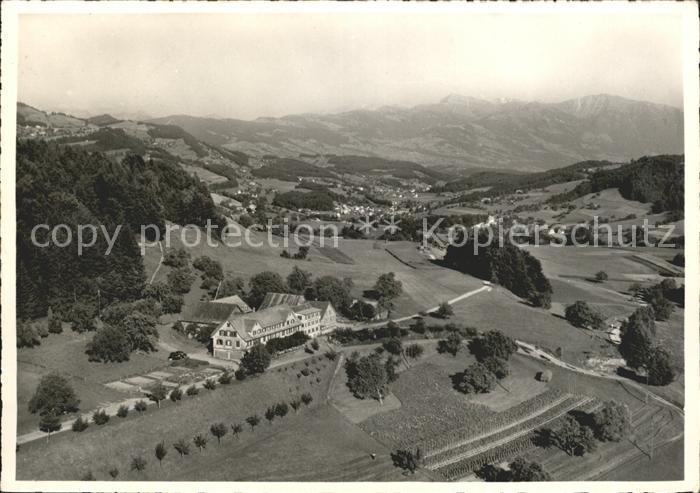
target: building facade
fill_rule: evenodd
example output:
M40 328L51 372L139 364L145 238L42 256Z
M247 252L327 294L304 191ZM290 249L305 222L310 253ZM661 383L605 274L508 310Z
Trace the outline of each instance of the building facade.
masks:
M264 344L271 339L285 337L301 331L312 338L336 329L336 313L332 306L329 302L306 302L301 304L293 306L285 304L275 305L253 312L242 314L234 314L221 324L212 334L212 345L214 357L227 360L239 360L242 356L244 351L258 344Z

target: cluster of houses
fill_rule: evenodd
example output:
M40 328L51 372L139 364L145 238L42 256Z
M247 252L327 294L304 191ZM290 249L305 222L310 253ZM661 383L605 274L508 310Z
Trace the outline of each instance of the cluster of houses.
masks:
M194 324L199 327L216 327L211 336L213 354L215 358L227 360L240 360L245 350L257 344L264 344L271 339L285 337L301 331L312 338L330 332L336 328L336 312L330 302L308 301L303 296L285 293L268 293L258 310L253 310L238 296L232 296L212 301L200 302L191 307L183 316L181 320L183 324Z

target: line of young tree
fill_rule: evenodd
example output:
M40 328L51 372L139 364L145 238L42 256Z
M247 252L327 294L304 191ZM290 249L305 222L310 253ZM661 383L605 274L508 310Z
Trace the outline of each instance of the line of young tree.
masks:
M288 402L282 401L268 407L262 415L256 413L248 416L242 421L228 424L220 421L212 423L209 427L208 433L196 433L191 439L185 438L180 438L172 442L171 447L179 456L181 460L190 455L195 447L201 454L206 450L211 438L216 440L219 447L229 433L237 442L245 430L245 425L249 425L252 434L261 423L263 418L272 426L273 421L278 420L288 415L291 408L296 415L305 406L309 406L313 401L313 396L309 393L304 393ZM132 455L129 465L130 470L137 473L142 473L148 468L148 459L142 454ZM170 449L164 441L159 441L153 449L153 455L161 469ZM115 466L111 466L108 473L113 480L117 478L121 471ZM89 472L85 475L94 480L93 473ZM80 432L87 428L87 423L84 428Z

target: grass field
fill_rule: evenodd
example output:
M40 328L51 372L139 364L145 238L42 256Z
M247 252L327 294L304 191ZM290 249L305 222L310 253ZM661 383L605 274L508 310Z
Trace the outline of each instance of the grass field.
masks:
M270 370L267 375L226 386L220 386L214 391L201 390L198 397L185 397L178 403L164 402L160 410L152 410L142 416L121 420L115 417L105 426L99 427L93 424L83 433L68 432L56 435L49 442L37 441L23 445L17 457L17 478L38 479L80 479L88 469L99 479L107 479L106 471L115 466L121 471L120 479L171 479L175 477L193 479L205 477L211 479L216 472L204 466L208 461L207 452L218 447L211 441L203 454L193 449L190 457L181 461L170 444L181 437L190 440L198 432L209 436L208 428L213 422L243 423L247 416L256 413L262 416L267 407L281 401L288 401L304 392L310 392L314 398L312 406L322 404L326 397L328 381L335 367L333 363L320 358L309 367L315 372L307 377L297 375L305 365L299 362L284 368ZM290 408L290 414L282 419L285 424L274 422L270 424L263 420L252 434L247 423L240 439L241 445L249 445L269 439L274 432L286 426L286 421L308 421L309 409L301 409L297 417ZM153 452L155 446L161 439L168 443L169 455L161 470L155 463ZM137 454L143 455L151 466L142 474L128 471L131 457ZM223 477L229 474L228 479L234 479L251 470L230 469L218 472ZM291 439L285 453L293 455ZM234 442L230 435L225 438L225 442ZM269 463L271 469L277 467L277 463Z
M36 430L38 425L39 417L28 412L27 405L41 377L52 372L57 372L67 378L72 385L81 401L80 408L84 410L90 410L98 407L103 403L121 400L129 396L123 393L105 386L106 383L164 368L168 365L167 359L168 354L161 351L149 354L133 353L128 363L102 363L90 362L84 351L87 343L93 335L79 335L66 328L62 334L52 334L47 338L42 340L42 345L32 348L18 349L18 373L17 377L18 389L17 401L18 411L18 434Z

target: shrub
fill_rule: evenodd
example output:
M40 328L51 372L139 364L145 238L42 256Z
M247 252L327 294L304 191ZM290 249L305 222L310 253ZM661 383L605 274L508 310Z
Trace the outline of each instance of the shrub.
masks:
M89 424L88 421L83 419L80 415L72 424L71 429L75 432L81 432L88 428Z
M138 412L145 412L147 409L147 405L146 401L142 400L138 400L134 405L134 409Z
M235 371L235 376L236 380L240 381L245 380L245 379L247 376L246 371L242 368L240 368Z
M313 398L310 393L305 393L301 395L301 400L304 404L308 406L313 400Z
M406 347L406 348L405 352L407 356L413 359L416 359L420 357L424 352L424 348L419 344L414 343Z
M120 405L116 413L117 417L124 418L128 416L129 409L128 405L127 405L121 404L123 405Z
M285 417L288 412L289 408L287 404L288 403L283 402L276 404L274 409L275 413L278 417Z
M110 417L105 411L106 410L102 409L94 412L92 418L93 422L98 425L103 425L107 423L109 421Z
M219 376L218 381L219 383L223 385L227 385L231 383L233 379L230 373L228 372L224 372Z
M203 385L204 388L208 390L215 390L216 388L216 383L213 379L209 378L211 379L206 379Z
M190 396L194 396L198 394L199 392L199 390L194 384L192 385L186 389L186 395Z
M174 402L178 401L182 399L182 392L179 388L175 388L170 392L169 397L172 402Z

